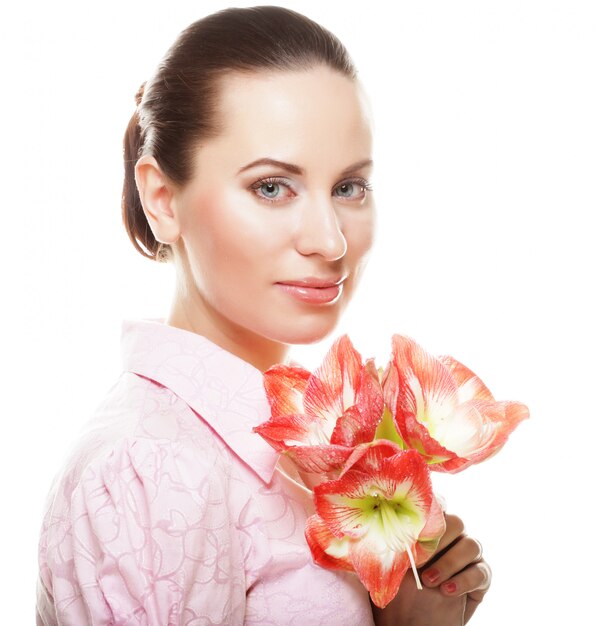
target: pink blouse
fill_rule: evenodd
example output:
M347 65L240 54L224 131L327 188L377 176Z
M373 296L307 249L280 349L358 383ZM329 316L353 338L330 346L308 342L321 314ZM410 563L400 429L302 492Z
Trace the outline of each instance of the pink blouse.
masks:
M354 574L327 570L314 565L304 537L304 524L313 507L303 486L279 469L277 453L251 429L270 415L259 370L197 334L165 325L162 320L124 321L122 347L124 370L93 418L50 493L40 538L37 624L46 626L126 625L143 626L236 624L287 625L373 625L368 594Z

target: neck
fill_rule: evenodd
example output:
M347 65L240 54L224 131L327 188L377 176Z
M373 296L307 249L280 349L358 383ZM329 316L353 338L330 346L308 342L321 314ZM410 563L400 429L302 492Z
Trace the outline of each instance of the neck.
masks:
M169 325L202 335L217 345L252 365L259 370L263 372L276 363L282 363L286 361L289 349L288 345L270 340L233 323L209 306L203 299L189 295L192 291L185 291L177 287L166 323Z

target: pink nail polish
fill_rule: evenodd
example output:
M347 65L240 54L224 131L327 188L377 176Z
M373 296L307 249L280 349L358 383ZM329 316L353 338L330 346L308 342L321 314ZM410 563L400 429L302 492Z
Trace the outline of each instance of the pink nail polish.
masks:
M457 586L455 582L447 582L442 585L444 590L448 593L453 593L457 590Z
M434 583L439 579L440 575L439 569L433 568L432 569L426 570L423 575L428 582L433 584Z

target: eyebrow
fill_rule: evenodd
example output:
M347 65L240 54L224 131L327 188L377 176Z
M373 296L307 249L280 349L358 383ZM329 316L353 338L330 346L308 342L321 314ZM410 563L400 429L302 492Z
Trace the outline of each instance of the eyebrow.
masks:
M297 175L303 175L304 171L302 168L294 164L289 163L270 158L260 158L240 168L237 173L237 175L248 169L261 165L270 165L278 167ZM351 165L341 172L341 176L347 175L368 166L372 166L374 162L370 159L366 159L357 162Z

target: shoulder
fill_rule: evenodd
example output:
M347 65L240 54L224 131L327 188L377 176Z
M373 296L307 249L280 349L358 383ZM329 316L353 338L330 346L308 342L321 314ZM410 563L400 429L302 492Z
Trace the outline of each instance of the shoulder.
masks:
M195 428L195 422L192 410L173 390L139 374L127 371L122 374L103 400L97 407L93 415L86 424L81 441L94 436L99 440L111 442L125 436L135 436L147 438L178 439L182 430Z
M158 486L170 479L179 480L184 487L196 489L200 481L211 480L223 474L226 461L219 445L211 445L204 455L200 447L188 441L137 436L127 436L120 438L89 462L84 468L79 482L85 484L94 477L102 478L110 484L114 481L130 475L137 476L138 481Z
M222 494L227 492L230 474L229 459L222 446L210 436L209 445L204 453L201 446L191 441L134 436L123 436L91 453L77 457L77 461L68 467L56 486L50 513L53 519L65 518L66 523L76 523L85 511L89 517L93 510L98 521L107 513L113 516L133 516L132 522L138 523L138 519L143 513L165 519L169 511L175 511L188 518L201 513L209 514L209 501L224 500Z
M184 459L191 455L194 463L210 462L210 455L222 456L218 439L205 422L196 416L189 405L169 389L149 379L130 372L124 372L99 404L71 446L62 469L56 480L71 484L78 483L85 468L89 466L100 466L111 461L128 460L139 461L142 455L147 455L149 461L157 456L157 463L163 460L169 461L175 456ZM201 459L188 451L205 449L208 453Z
M71 521L77 533L80 523L102 527L106 522L117 531L118 545L123 541L119 532L148 531L175 528L181 525L200 525L207 519L221 520L228 525L230 516L227 508L228 476L225 457L219 448L212 447L203 455L198 447L178 441L132 437L119 439L110 449L86 465L78 482L74 484L69 504Z

